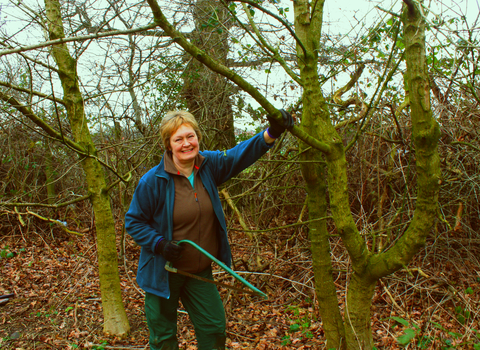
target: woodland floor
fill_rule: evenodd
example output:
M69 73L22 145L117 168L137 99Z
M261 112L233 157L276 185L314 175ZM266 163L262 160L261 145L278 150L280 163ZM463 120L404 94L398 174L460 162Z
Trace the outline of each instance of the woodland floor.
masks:
M70 235L57 228L47 232L2 226L0 230L0 295L13 293L17 296L0 309L0 349L148 349L148 334L143 308L143 296L134 282L139 249L130 238L125 239L126 259L121 259L119 264L124 302L132 330L125 340L102 335L102 316L94 232L90 231L81 236ZM480 248L476 237L466 237L460 233L445 233L429 237L426 247L410 265L408 270L400 271L378 283L372 306L372 327L376 349L400 349L399 341L406 341L408 349L479 349ZM239 232L231 231L232 245L237 271L269 263L264 271L246 275L249 281L269 295L268 300L221 290L228 321L227 349L326 349L324 335L313 292L313 275L307 237L303 232L285 232L261 238L259 252L248 238ZM332 250L339 301L343 306L348 266L347 256L339 241L332 237ZM196 349L194 333L186 314L181 312L179 318L179 340L182 349ZM232 282L221 273L216 278ZM258 264L253 257L262 258Z

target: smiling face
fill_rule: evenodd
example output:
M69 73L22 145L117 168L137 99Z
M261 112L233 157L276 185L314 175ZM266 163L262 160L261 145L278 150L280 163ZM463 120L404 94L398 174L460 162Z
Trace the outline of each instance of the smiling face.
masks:
M182 124L170 137L170 148L172 152L173 159L176 164L180 164L185 165L193 162L195 158L199 152L199 143L197 135L194 130L190 125L186 124Z

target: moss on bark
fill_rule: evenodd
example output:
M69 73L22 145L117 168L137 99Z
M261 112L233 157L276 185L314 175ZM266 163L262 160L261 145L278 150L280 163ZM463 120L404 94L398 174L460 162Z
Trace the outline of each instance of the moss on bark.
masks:
M104 329L105 333L123 336L129 332L130 328L121 296L120 281L117 256L115 227L108 194L104 191L106 184L103 168L95 157L82 156L82 166L86 177L88 189L95 215L99 272L104 320ZM70 54L66 43L51 47L52 54L59 68L59 76L63 87L66 110L74 138L84 149L88 155L96 155L96 149L92 140L84 110L84 102L79 87L75 61ZM59 0L45 0L45 6L47 15L50 40L64 38L64 33Z

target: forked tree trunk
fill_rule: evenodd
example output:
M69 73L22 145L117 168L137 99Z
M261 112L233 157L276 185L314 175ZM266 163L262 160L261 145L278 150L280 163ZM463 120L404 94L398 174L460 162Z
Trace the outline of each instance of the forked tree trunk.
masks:
M327 343L327 348L344 349L372 349L374 345L371 329L371 319L370 310L376 284L379 279L407 265L423 245L434 221L438 191L439 169L437 148L438 136L438 125L432 116L430 106L428 80L425 63L425 23L415 3L409 1L403 14L406 49L407 73L406 78L410 87L412 130L417 158L418 188L417 206L414 217L407 231L388 252L375 255L370 252L364 240L359 233L351 214L348 195L347 164L344 149L340 137L334 129L329 117L329 113L318 82L317 67L317 55L322 23L323 1L316 2L314 13L307 0L298 0L294 2L295 14L295 28L299 41L297 48L298 59L304 91L302 100L303 104L302 127L316 138L329 144L331 150L324 156L328 173L328 182L331 210L337 230L351 258L352 271L349 278L343 327L338 317L339 313L332 309L339 307L335 300L328 291L334 288L331 278L331 266L324 260L329 258L328 248L320 249L316 240L328 246L328 239L321 239L323 228L316 224L309 225L316 282L322 287L316 286ZM317 176L312 176L312 166L301 166L309 191L309 212L312 220L323 215L322 205L325 194L318 182L322 180ZM318 159L313 151L305 154L303 160L313 161ZM346 344L340 339L344 334ZM324 254L322 258L315 254Z
M106 185L104 170L96 157L97 153L88 128L88 123L84 111L84 102L79 87L77 73L76 62L69 53L67 44L52 46L51 52L59 68L59 76L62 84L67 114L75 141L85 149L88 155L82 156L82 166L85 173L88 189L95 216L100 284L104 319L104 333L116 335L126 335L130 329L128 321L122 300L117 256L115 226L108 193L105 191ZM45 0L45 4L48 23L49 35L51 40L64 38L63 24L61 18L60 4L58 0Z

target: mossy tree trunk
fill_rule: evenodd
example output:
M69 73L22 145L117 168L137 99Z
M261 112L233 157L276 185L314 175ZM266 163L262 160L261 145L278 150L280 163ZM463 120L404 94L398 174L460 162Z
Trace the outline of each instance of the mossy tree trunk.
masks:
M82 156L82 166L85 173L89 193L95 216L100 284L104 319L104 329L105 333L117 335L126 335L130 328L122 300L117 257L115 226L108 193L105 191L106 185L104 170L96 157L97 151L92 140L84 110L84 103L80 89L78 80L76 62L69 53L67 45L62 44L51 47L51 53L57 64L60 78L64 94L63 99L70 124L75 140L84 149L87 154ZM50 40L65 38L59 0L45 0L45 4Z
M318 83L317 69L316 44L320 41L322 2L316 4L315 12L311 13L308 1L296 0L295 5L295 30L303 46L297 46L302 81L304 82L302 126L313 136L328 143L331 151L326 154L325 158L328 171L328 185L330 196L330 208L337 229L349 253L352 263L352 272L349 279L344 320L346 345L347 349L373 349L370 310L376 284L380 278L389 275L407 264L425 243L425 239L434 222L439 185L439 166L437 148L438 134L438 125L432 116L430 108L428 78L425 62L425 24L416 3L410 2L403 13L404 33L406 44L407 81L410 87L412 130L417 158L418 184L418 198L414 217L406 233L389 251L376 255L369 251L365 241L360 235L353 219L349 205L346 156L341 139L334 129ZM337 320L337 313L333 313L327 308L319 307L325 327L328 347L344 348L345 344L337 341L344 330ZM316 272L316 283L330 284L331 267L324 263L319 269L324 272ZM305 180L309 189L309 197L325 196L325 191L312 191L313 183L318 177L310 177L303 166ZM319 212L315 207L322 203L322 199L309 199L309 214ZM318 293L325 294L325 286L316 289ZM314 270L316 261L322 261L314 252ZM318 227L309 227L317 234ZM319 281L318 276L323 275L324 281ZM333 328L326 325L338 325ZM306 156L311 160L315 158Z
M351 257L353 274L363 274L365 270L370 253L363 238L359 234L358 230L351 214L348 195L347 162L342 139L335 129L330 117L330 113L322 92L317 71L318 67L318 59L317 55L323 20L323 1L318 2L313 13L308 0L299 0L294 3L296 33L302 45L297 45L297 53L303 89L302 101L304 106L302 117L302 126L313 136L329 144L330 151L324 155L327 172L327 180L330 197L330 209L338 231ZM328 251L329 239L323 239L324 251L312 251L314 268L316 279L316 290L319 300L320 312L324 326L328 348L343 349L355 349L357 344L363 344L360 348L365 349L371 348L372 342L358 339L356 343L350 339L352 335L351 328L355 328L353 333L358 338L372 338L369 328L364 326L366 320L357 313L358 309L369 310L371 298L363 298L367 303L351 305L356 299L347 300L347 315L345 325L342 319L336 295L336 289L333 282L331 263L325 261L331 257L325 255ZM318 213L318 204L326 201L326 190L309 192L309 215ZM303 167L303 172L308 188L315 187L314 182L325 180L318 178L311 178ZM359 292L358 287L363 287L363 283L349 284L349 296L352 288L357 288L353 295L357 296ZM313 150L307 160L315 160L314 155L320 153ZM317 234L318 228L310 225L309 229ZM321 236L328 237L326 226ZM320 215L326 216L326 208Z
M301 171L307 185L309 218L312 220L322 218L326 219L309 224L309 231L315 280L315 289L317 296L328 348L343 349L345 345L345 332L338 302L336 290L333 279L330 251L329 234L326 223L327 209L327 182L325 159L324 155L316 149L310 149L302 153ZM321 88L317 69L318 63L318 48L320 41L324 1L318 1L316 12L310 13L309 1L296 1L294 4L296 33L303 46L297 45L297 54L299 58L300 76L303 83L303 112L300 126L313 137L331 142L336 138L340 140L330 121L329 114ZM309 147L301 142L302 150Z

